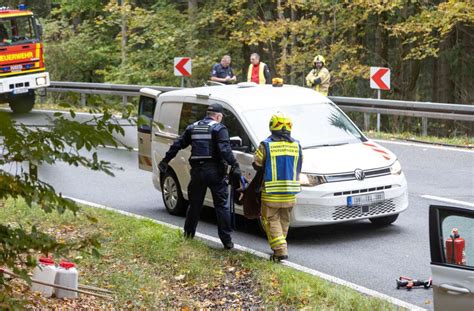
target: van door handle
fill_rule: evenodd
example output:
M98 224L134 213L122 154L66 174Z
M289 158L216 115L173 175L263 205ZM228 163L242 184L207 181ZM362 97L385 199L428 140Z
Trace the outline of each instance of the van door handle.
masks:
M455 286L447 284L441 284L440 287L441 288L448 291L457 293L462 294L469 294L470 292L470 290L466 288L460 287Z
M157 138L158 137L169 139L173 139L176 138L172 135L157 131L155 131L154 134Z

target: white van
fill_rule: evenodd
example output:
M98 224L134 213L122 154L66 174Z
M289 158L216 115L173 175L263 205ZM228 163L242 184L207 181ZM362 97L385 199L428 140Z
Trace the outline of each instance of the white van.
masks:
M190 88L163 93L149 88L142 89L139 104L139 116L147 121L138 125L139 155L139 168L151 171L155 188L162 192L164 204L170 214L182 214L187 206L187 187L190 180L190 166L188 162L190 148L181 151L169 164L170 168L164 177L158 170L158 164L164 156L174 139L184 132L187 125L203 118L209 104L220 103L225 109L223 123L228 127L235 156L239 163L243 174L250 179L254 176L254 170L251 166L256 148L270 133L268 127L270 117L277 111L286 112L293 120L292 136L300 141L303 148L302 191L297 197L297 204L292 213L291 227L300 227L336 223L369 218L374 224L385 225L395 222L399 213L408 208L407 183L399 162L392 152L365 137L350 119L329 99L310 89L288 85L280 87L244 83L236 85ZM209 190L204 205L213 206ZM236 205L236 213L243 214L242 206Z

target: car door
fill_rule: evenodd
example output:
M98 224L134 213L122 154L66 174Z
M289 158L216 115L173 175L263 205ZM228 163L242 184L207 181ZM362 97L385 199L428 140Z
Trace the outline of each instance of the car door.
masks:
M435 310L443 310L470 311L474 310L474 209L444 206L431 205L429 212L429 225L431 256L431 266L433 282L433 297ZM452 233L453 229L457 229L459 237L455 239L454 247L452 247Z
M154 113L156 106L156 98L158 97L153 94L148 94L148 92L142 92L139 99L138 119L137 126L138 146L138 150L139 168L148 171L152 171L151 148L151 135L153 120Z

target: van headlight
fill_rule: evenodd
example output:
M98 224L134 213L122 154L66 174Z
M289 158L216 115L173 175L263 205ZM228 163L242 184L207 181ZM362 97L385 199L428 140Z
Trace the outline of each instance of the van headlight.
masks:
M46 78L44 77L38 77L40 78L36 78L36 83L39 87L40 86L46 85Z
M402 168L400 163L397 159L392 165L390 168L390 171L392 175L400 175L402 171Z
M305 186L310 187L319 185L327 182L325 177L322 175L318 175L306 173L300 173L299 179L300 181L301 186Z

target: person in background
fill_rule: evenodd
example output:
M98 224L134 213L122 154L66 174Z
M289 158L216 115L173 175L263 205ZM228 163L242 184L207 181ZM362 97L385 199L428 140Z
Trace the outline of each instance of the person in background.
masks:
M328 70L325 66L325 59L322 55L317 55L313 61L313 68L306 77L306 83L308 87L314 87L316 91L320 93L325 96L328 96L328 92L330 84L330 74Z
M236 81L236 77L233 72L231 65L231 57L228 55L224 55L221 60L220 63L215 64L212 68L211 75L211 81L219 82L221 83L228 84L235 83Z
M253 168L259 172L263 172L263 182L261 194L261 214L263 226L267 235L268 241L273 252L271 259L275 261L280 261L288 258L288 253L286 237L289 229L291 209L296 205L296 194L301 191L301 185L299 179L302 166L302 149L298 141L291 137L292 119L280 111L271 117L269 125L271 135L260 143L259 147L254 157Z
M249 66L247 76L247 81L250 82L254 82L258 84L271 84L271 77L270 72L267 65L265 63L261 62L260 63L260 58L259 54L255 53L251 54L250 59L251 64Z

